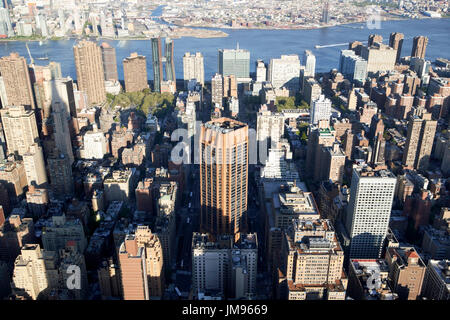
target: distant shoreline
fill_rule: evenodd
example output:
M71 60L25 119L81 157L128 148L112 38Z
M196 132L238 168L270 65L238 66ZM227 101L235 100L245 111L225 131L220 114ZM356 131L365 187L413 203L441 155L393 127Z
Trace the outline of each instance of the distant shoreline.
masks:
M176 23L172 24L182 28L191 28L195 30L201 29L201 32L205 32L205 34L195 34L190 35L185 32L180 32L180 35L174 34L168 36L174 39L185 38L209 39L218 38L225 38L230 35L223 30L256 30L271 31L269 30L277 31L284 30L288 31L303 30L312 30L342 26L348 26L354 24L364 24L364 21L355 21L357 22L340 23L331 25L315 26L279 27L268 26L264 27L246 27L242 26L238 27L224 26L220 27L210 26L201 26L178 24ZM0 39L0 43L17 42L29 42L52 41L83 40L93 40L98 41L107 40L116 41L149 40L152 38L143 36L135 37L93 37L86 36L82 37L74 36L64 36L66 37L44 38L30 38L12 39L4 38ZM450 19L450 17L445 16L440 18L422 17L413 19L409 18L389 16L384 16L381 22L394 21L407 21L433 19L433 20ZM208 34L208 31L215 31L215 33Z
M180 27L199 28L222 29L227 30L314 30L318 29L349 25L354 24L365 24L367 21L354 21L352 22L338 23L331 25L302 25L282 27L266 26L256 26L250 27L242 26L234 27L225 25L221 26L203 25L199 25L183 24L169 22L175 25ZM440 19L450 19L450 17L446 16L439 18L426 17L426 16L418 18L397 17L395 16L383 16L381 22L392 21L422 20L431 19L435 20Z

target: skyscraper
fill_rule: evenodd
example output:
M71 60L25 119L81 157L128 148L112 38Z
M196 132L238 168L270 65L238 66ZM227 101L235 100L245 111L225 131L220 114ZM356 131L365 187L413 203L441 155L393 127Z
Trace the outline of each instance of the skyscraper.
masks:
M51 281L47 274L48 268L46 265L44 255L44 250L40 248L39 244L27 244L21 249L21 253L15 262L14 272L12 280L15 291L19 289L25 293L30 299L36 300L42 292L51 286Z
M11 107L4 108L0 110L7 146L8 154L16 152L20 155L22 155L26 153L31 145L38 141L39 137L36 121L35 112L29 108L25 108L24 106L9 106Z
M151 39L152 51L152 61L154 77L154 91L156 92L160 92L161 90L161 81L163 81L163 64L162 57L161 38L153 38Z
M354 50L342 50L340 59L339 70L344 76L350 80L356 80L363 83L367 76L367 61L359 56L355 54Z
M9 105L16 106L30 106L34 109L35 105L28 67L25 57L20 57L18 53L12 52L9 56L5 56L0 59L0 73L3 79L4 86Z
M329 220L316 219L312 220L300 219L293 219L289 227L284 234L280 274L284 275L280 280L280 298L287 298L290 300L313 300L317 299L334 300L345 300L345 295L346 287L341 280L343 275L343 271L344 253L337 239L334 228Z
M267 69L265 64L264 61L260 60L257 60L256 65L256 82L265 82L267 77Z
M222 235L215 241L206 234L194 232L192 239L192 282L193 292L197 297L202 294L210 294L215 293L221 296L225 296L236 299L244 298L245 299L254 298L256 294L258 251L258 243L256 233L250 234L242 234L239 241L236 243L232 235Z
M238 97L237 90L237 83L236 79L234 75L230 75L228 76L224 76L223 79L223 96L224 98L228 98L232 97L236 98Z
M162 56L162 43L161 38L151 38L152 52L152 58L154 78L154 92L161 92L162 85L163 81L165 85L175 85L176 81L176 76L174 64L174 44L172 39L166 38L165 43L165 57ZM164 81L163 68L164 61L166 63L165 67L166 73L166 81Z
M108 43L105 42L101 44L101 48L103 64L104 72L104 80L113 80L118 81L117 63L116 58L116 53L115 48L110 46Z
M250 53L248 50L240 49L238 44L236 49L219 49L218 56L218 73L224 76L233 75L237 78L250 78Z
M349 257L360 259L376 259L380 257L385 239L387 234L397 178L388 170L374 170L370 167L361 165L353 168L350 195L350 200L347 209L345 227L350 239Z
M164 290L163 252L160 241L156 235L152 233L148 226L138 226L134 234L127 234L119 250L119 256L123 294L124 300L149 300L152 298L158 298L162 297Z
M28 185L31 186L33 182L38 186L42 186L47 183L47 177L45 167L43 152L42 147L35 143L29 147L28 151L23 156L24 165L27 178Z
M14 36L14 29L13 29L9 13L9 9L3 7L1 8L0 9L0 34L9 37Z
M201 229L214 235L223 234L229 234L236 235L244 230L246 226L247 196L248 164L248 125L228 118L219 118L202 125L200 136L200 179Z
M130 57L125 58L123 61L123 67L125 84L125 88L126 92L137 92L142 90L148 88L148 82L146 64L146 57L135 53L131 53Z
M322 12L322 15L321 22L328 24L329 22L329 2L327 1L325 1Z
M398 51L397 52L396 63L399 63L401 58L401 52L404 38L404 34L402 33L395 32L390 34L389 45L389 46Z
M223 87L224 87L222 75L216 73L212 79L211 82L211 93L212 107L214 108L216 104L221 108L223 105Z
M300 67L300 61L298 55L283 55L278 59L271 59L268 72L268 81L270 81L275 89L279 89L284 87L290 91L290 95L295 95L299 91Z
M50 186L55 195L62 198L72 195L74 191L74 187L72 171L72 167L69 159L62 154L56 154L51 155L47 158L48 170L49 174Z
M176 81L175 67L174 64L174 44L172 39L166 38L165 43L165 53L166 63L165 67L166 71L166 80L169 81Z
M198 82L204 85L204 59L202 53L198 52L193 55L187 51L183 57L183 72L185 85L187 88L187 81L194 79Z
M306 77L313 77L315 76L315 72L316 58L314 54L309 50L305 50L303 58L305 64L304 75Z
M411 57L416 57L424 59L425 58L425 54L428 42L428 38L424 36L418 36L413 38L413 44L411 53Z
M363 46L361 50L361 57L367 61L367 73L375 73L379 71L387 71L394 70L395 65L397 56L397 51L389 46L374 41L373 46Z
M376 34L370 34L368 38L368 47L370 47L376 43L377 43L381 44L383 39L384 38L380 35Z
M71 165L74 160L71 138L69 127L70 116L61 102L55 101L52 105L52 114L54 126L54 136L55 146L69 161Z
M406 144L403 155L403 159L402 163L406 166L414 168L414 169L427 170L429 163L437 126L437 121L431 119L431 113L424 113L421 117L413 115L410 118L408 122L408 130Z
M312 102L310 119L310 123L316 125L317 125L320 120L330 120L331 116L331 107L332 103L330 99L326 98L325 97L324 95L320 95L318 99L317 99Z
M104 79L104 71L102 57L102 53L100 47L94 42L82 40L73 47L77 77L78 90L83 91L87 94L89 105L102 104L106 99L106 95Z

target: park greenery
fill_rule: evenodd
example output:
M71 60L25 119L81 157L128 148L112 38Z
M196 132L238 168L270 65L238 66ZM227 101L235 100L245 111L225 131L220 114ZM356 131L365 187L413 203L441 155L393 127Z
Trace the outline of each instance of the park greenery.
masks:
M123 108L136 108L136 110L142 112L146 117L150 114L157 116L158 118L162 118L173 111L175 98L173 94L165 93L151 92L149 88L142 91L136 92L122 92L117 95L107 94L107 99L108 103L111 107L120 106Z
M296 95L298 96L282 97L277 97L276 99L275 106L277 107L277 111L281 111L284 109L309 109L310 107L307 103L303 98L301 94Z

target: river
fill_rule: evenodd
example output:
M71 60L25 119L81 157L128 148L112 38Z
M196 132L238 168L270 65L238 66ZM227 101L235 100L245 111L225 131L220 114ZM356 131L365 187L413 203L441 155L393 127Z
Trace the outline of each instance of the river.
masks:
M309 48L316 56L316 72L325 72L338 67L340 50L345 49L346 45L316 49L314 45L324 45L345 43L356 40L361 41L367 41L368 36L373 33L382 34L384 43L388 43L390 32L401 32L405 34L402 52L402 56L410 55L413 37L419 35L427 36L429 40L426 55L427 59L433 61L439 57L450 58L450 19L423 19L413 20L382 21L380 30L370 30L362 23L309 30L250 30L222 29L230 35L228 37L203 39L188 37L174 40L175 66L177 78L183 78L182 57L185 52L201 52L204 56L205 79L210 79L217 70L217 51L221 48L234 48L239 42L239 47L251 51L251 71L255 72L255 60L261 59L268 63L271 58L276 58L283 54L299 54L301 59L304 51ZM74 38L69 40L45 41L40 46L39 42L29 42L29 47L34 58L48 55L50 61L55 61L61 63L63 76L70 76L76 80L76 74L72 47L76 41ZM123 73L122 60L134 52L147 56L148 78L153 79L151 60L151 46L149 40L100 40L99 43L106 41L116 48L119 78L123 80ZM9 55L10 52L17 52L29 60L24 42L19 41L9 42L0 42L0 56ZM46 60L35 60L37 64L48 64Z

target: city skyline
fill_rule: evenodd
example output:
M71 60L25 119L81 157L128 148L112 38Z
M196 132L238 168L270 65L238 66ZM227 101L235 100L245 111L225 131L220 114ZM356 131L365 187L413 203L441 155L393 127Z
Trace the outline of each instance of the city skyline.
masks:
M149 32L139 46L85 37L64 43L58 52L73 52L62 61L38 54L67 40L42 43L41 50L16 52L14 42L0 61L0 300L149 300L212 301L268 300L450 300L450 58L444 50L429 58L439 44L430 33L399 28L359 30L341 26L349 31L323 48L315 30L310 30L314 42L302 47L292 36L299 30L274 31L272 37L285 32L287 36L277 43L228 41L199 44L194 37L188 51L180 38ZM84 11L73 2L74 13L82 15L63 27L103 36L124 29L127 8L119 20L106 13L86 17L86 25L80 26ZM55 10L35 3L16 6L39 24L31 26L15 17L12 25L23 32L33 30L50 34L56 30L46 24L43 13ZM341 21L333 0L311 7L311 17L318 17L322 25ZM400 6L384 6L384 12L411 12L409 0ZM10 30L7 20L0 10L0 32ZM203 2L198 5L200 15L217 6ZM57 10L60 22L67 18L63 10ZM192 11L180 3L179 14ZM166 18L171 6L162 8L162 17ZM251 6L249 22L259 9ZM265 51L279 43L287 46ZM260 7L270 7L272 2L266 0ZM439 6L428 12L445 11ZM218 13L216 23L224 23ZM342 8L356 5L344 2Z

